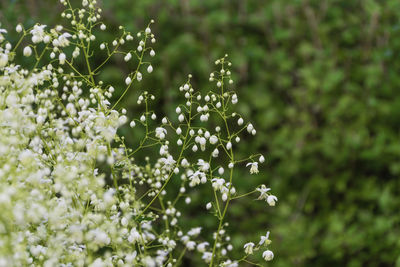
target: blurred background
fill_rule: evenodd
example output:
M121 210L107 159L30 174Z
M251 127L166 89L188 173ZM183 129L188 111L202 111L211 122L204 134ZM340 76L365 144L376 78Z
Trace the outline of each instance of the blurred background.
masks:
M152 30L156 35L154 75L142 82L141 87L124 99L122 106L127 107L130 116L138 117L136 101L138 92L144 88L159 97L155 107L159 114L172 115L176 104L179 86L186 81L188 73L192 73L194 87L206 92L211 87L207 77L214 68L214 61L226 53L230 55L239 99L238 110L256 126L257 136L244 141L238 153L261 151L269 163L262 165L260 175L238 174L235 180L245 192L264 182L279 199L275 209L249 198L234 203L230 216L231 227L243 234L233 238L237 258L242 252L242 243L250 239L256 240L269 229L275 258L269 266L400 266L400 35L400 0L267 0L121 0L99 1L108 29L98 38L110 40L121 24L133 32L143 29L152 18L156 21ZM11 38L16 42L15 25L20 21L27 28L37 22L53 25L60 21L59 12L63 8L53 0L0 0L0 20L3 27L9 30ZM130 69L117 56L98 78L115 85L117 98L124 88L123 81ZM200 191L191 202L203 210L205 204ZM213 227L216 223L213 218L202 218L194 225L203 224ZM126 132L127 138L135 136Z

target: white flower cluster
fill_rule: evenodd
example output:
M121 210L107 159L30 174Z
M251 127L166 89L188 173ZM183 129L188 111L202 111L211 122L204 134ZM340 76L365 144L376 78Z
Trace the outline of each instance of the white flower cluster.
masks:
M0 266L180 266L187 253L197 252L209 266L236 266L263 245L269 245L268 232L256 247L252 242L245 245L245 257L237 260L229 259L229 252L233 250L226 215L233 200L258 192L272 207L278 199L263 185L251 192L238 195L235 185L234 168L247 161L251 174L257 174L259 165L265 161L263 155L255 154L243 159L236 159L235 149L245 132L255 136L256 131L251 123L245 124L243 118L231 109L238 101L238 96L229 88L233 83L229 69L231 65L226 56L215 62L221 68L210 75L210 81L216 83L214 88L204 95L191 85L191 75L179 89L185 102L176 108L176 116L158 121L156 113L149 108L156 96L144 91L136 102L144 108L143 114L129 122L131 128L142 127L145 134L136 148L127 147L124 136L118 134L118 128L128 123L127 109L116 109L123 98L135 84L143 79L142 69L151 74L154 67L145 59L156 55L151 45L157 41L151 30L152 21L144 30L134 35L121 26L121 36L109 43L96 44L96 31L108 29L100 20L102 10L96 7L96 0L83 0L80 8L73 8L68 0L59 0L66 7L61 16L68 21L68 26L50 27L38 24L27 30L20 24L15 29L22 37L14 48L6 39L7 30L0 28L0 211ZM182 205L189 205L197 187L208 188L210 195L204 197L206 209L216 216L218 227L211 237L201 236L203 226L187 229L180 218L184 215ZM126 64L136 64L125 78L126 87L117 101L113 101L114 87L97 80L95 76L114 54L123 54ZM16 52L35 59L34 66L22 66L14 62ZM104 54L104 61L96 66L92 61L95 44ZM212 119L223 123L212 130L207 122ZM274 254L268 249L263 254L264 260L271 260ZM136 156L145 149L155 158ZM169 182L173 179L181 185L177 190ZM77 62L86 62L86 67L82 70Z

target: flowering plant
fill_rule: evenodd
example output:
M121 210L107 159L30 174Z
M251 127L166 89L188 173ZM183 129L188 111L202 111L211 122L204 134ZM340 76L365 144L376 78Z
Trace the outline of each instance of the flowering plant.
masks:
M139 96L136 104L144 106L144 112L134 119L128 119L127 111L119 106L123 97L153 69L150 59L156 55L152 45L156 40L151 28L153 21L142 31L134 35L121 26L120 35L110 43L96 43L96 33L108 29L101 21L101 9L96 6L96 0L83 0L80 8L74 8L68 0L60 0L66 8L61 15L69 22L52 28L38 24L27 30L20 24L15 29L22 36L14 47L5 38L7 31L0 28L0 209L0 266L179 266L186 254L196 250L208 266L237 266L239 262L254 263L249 258L253 252L265 247L262 257L268 261L274 257L269 248L269 232L255 245L252 241L244 245L244 257L232 260L228 255L232 248L226 216L232 201L259 192L259 200L264 200L273 207L277 199L264 184L252 191L238 195L235 185L234 169L247 163L251 174L258 174L258 163L264 163L265 159L261 154L255 154L239 160L234 152L242 134L256 135L256 131L251 123L245 123L241 115L233 111L233 107L238 101L238 95L232 90L231 65L226 56L216 61L218 69L209 75L214 88L205 94L193 88L190 75L179 89L185 102L176 107L176 117L158 119L150 104L157 97L146 91ZM178 210L178 204L183 202L190 206L191 194L200 186L209 189L210 194L204 197L206 210L217 218L217 226L212 237L202 236L202 226L186 229L179 219L185 215ZM97 75L114 55L122 55L129 66L134 61L135 66L124 80L126 85L120 97L111 104L115 88L97 79ZM123 136L116 131L126 123L133 129L143 127L145 134L136 148L128 147ZM15 55L22 52L25 57L35 57L34 66L27 68L15 63ZM96 53L107 53L103 63L94 66L92 58ZM170 187L172 179L180 182L179 190ZM138 158L139 151L150 151L145 159ZM211 119L219 125L212 130L208 124ZM85 62L84 70L77 62L79 58ZM28 37L29 44L21 48Z

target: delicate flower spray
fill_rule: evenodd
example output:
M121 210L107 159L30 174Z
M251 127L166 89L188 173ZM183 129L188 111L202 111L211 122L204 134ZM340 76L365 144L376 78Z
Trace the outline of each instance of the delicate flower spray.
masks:
M179 88L184 102L176 108L176 116L160 118L151 109L151 103L156 97L149 92L142 92L137 101L145 110L134 119L128 119L127 111L120 106L121 99L156 68L148 60L156 55L152 46L156 40L150 24L141 32L134 35L121 26L119 36L110 42L98 43L95 35L108 28L101 20L101 9L96 6L96 0L83 0L80 8L72 7L68 0L60 0L65 9L60 15L68 21L65 26L50 27L38 24L26 30L21 23L15 29L22 37L14 47L6 40L7 30L0 30L0 266L180 266L184 257L189 253L197 256L210 266L237 266L241 262L253 263L249 257L264 247L261 256L268 261L275 255L269 249L269 232L258 241L244 244L244 257L232 260L229 255L233 248L227 216L231 202L258 192L259 198L274 207L277 199L264 184L251 192L238 194L234 176L234 169L250 167L250 174L258 174L258 166L266 160L260 154L238 159L234 151L244 134L256 135L255 127L231 109L238 101L238 95L232 90L231 65L226 56L216 61L217 69L209 77L213 89L203 95L191 85L191 77ZM196 187L209 188L209 194L204 196L204 215L216 216L217 228L212 236L202 236L202 225L189 229L181 223L181 218L187 216L178 209L181 204L190 205L192 194L196 192ZM113 56L121 54L132 72L121 78L126 86L116 101L111 100L115 91L114 87L98 80L97 75ZM118 128L128 123L134 133L136 127L143 127L145 134L137 147L128 147L123 136L117 133ZM16 52L35 59L34 67L26 68L14 62ZM149 148L154 158L139 159L138 152ZM104 53L104 61L95 65L92 58L97 53ZM211 129L208 122L216 120L223 124ZM171 188L171 180L179 181L180 188ZM86 63L84 70L78 67L77 59Z

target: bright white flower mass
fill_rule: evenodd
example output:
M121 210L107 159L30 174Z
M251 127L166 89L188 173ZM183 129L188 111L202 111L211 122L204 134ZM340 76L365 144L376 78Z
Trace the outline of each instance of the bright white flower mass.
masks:
M232 202L258 192L260 200L265 200L273 207L277 199L264 184L247 194L237 181L242 178L237 172L247 161L252 175L258 173L258 163L262 164L265 160L259 153L248 156L238 155L236 148L245 129L252 134L255 130L251 123L241 127L245 120L233 110L239 96L231 88L231 64L226 56L216 61L217 69L209 76L214 89L205 95L191 84L191 74L177 90L181 101L179 107L170 107L177 113L170 117L157 113L156 96L150 91L143 91L137 99L138 111L124 109L122 100L143 77L143 71L152 74L154 62L149 62L156 54L152 46L156 39L151 27L153 20L140 33L131 33L121 25L122 35L102 43L98 42L95 33L107 29L95 0L83 0L80 7L70 7L68 0L59 0L65 9L61 15L66 24L53 27L39 24L25 30L21 24L15 28L23 40L14 47L6 40L7 31L0 28L0 135L0 266L180 266L183 253L191 252L190 257L196 257L210 266L239 266L249 256L270 243L268 232L256 246L252 241L244 245L245 256L239 260L231 259L234 248L231 236L248 234L235 232L229 224L228 215ZM109 59L118 54L123 55L127 71L120 78L124 88L98 80L98 74L110 63ZM187 220L197 224L197 216L210 216L211 225L188 228ZM15 61L14 51L37 61L30 65L22 65ZM100 63L89 55L100 53L106 60ZM205 205L200 211L190 212L195 202ZM262 254L264 259L271 260L274 254L269 249Z

